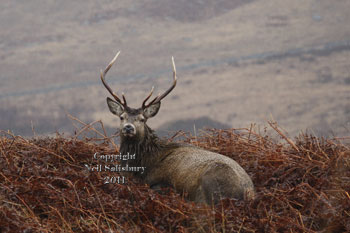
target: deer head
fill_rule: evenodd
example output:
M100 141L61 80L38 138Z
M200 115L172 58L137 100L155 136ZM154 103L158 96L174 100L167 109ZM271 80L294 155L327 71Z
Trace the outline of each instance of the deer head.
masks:
M102 82L106 88L114 98L116 100L107 97L107 104L111 112L116 115L120 118L120 131L122 139L125 138L131 139L140 140L144 137L148 127L146 124L147 119L155 116L158 112L161 104L161 100L164 98L175 88L177 80L176 73L176 69L174 59L172 56L173 76L173 82L170 88L162 94L160 94L148 103L147 102L151 97L153 93L154 88L153 86L148 96L144 100L141 107L136 109L128 106L123 92L122 95L122 100L118 96L109 86L106 82L105 79L106 74L115 62L120 53L120 50L108 65L104 71L101 70L101 78Z

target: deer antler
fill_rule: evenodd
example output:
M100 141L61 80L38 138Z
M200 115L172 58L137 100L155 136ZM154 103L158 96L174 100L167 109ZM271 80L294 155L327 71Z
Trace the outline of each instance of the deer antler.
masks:
M144 109L148 107L153 104L155 104L159 102L169 94L175 87L177 82L176 69L175 63L174 61L174 57L172 57L173 76L173 82L172 86L161 95L160 94L156 97L150 102L146 105L147 100L150 98L153 93L154 87L152 87L150 94L146 97L142 104L142 109Z
M117 95L117 94L113 92L113 91L105 81L105 77L107 73L112 66L114 64L120 53L120 51L119 51L107 66L103 72L101 71L101 76L100 74L101 80L102 82L105 87L115 99L117 102L121 104L125 107L127 106L127 103L125 98L124 93L122 93L123 103L121 100Z

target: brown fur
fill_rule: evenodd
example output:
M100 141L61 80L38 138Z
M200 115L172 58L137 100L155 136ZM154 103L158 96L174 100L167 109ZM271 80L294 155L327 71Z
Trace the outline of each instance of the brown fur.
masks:
M142 138L130 138L121 136L121 141L120 152L123 154L131 153L136 155L136 160L128 160L129 166L143 166L147 168L145 174L133 173L153 188L157 188L165 186L172 186L179 192L188 192L188 196L190 200L198 202L211 203L217 203L221 198L226 197L239 199L254 198L254 189L252 181L244 170L233 160L225 156L204 150L193 146L167 142L158 138L150 128L145 124L145 132Z

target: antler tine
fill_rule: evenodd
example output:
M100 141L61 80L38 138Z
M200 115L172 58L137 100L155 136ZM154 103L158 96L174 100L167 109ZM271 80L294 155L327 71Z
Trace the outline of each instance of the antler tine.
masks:
M100 74L101 80L102 82L105 87L115 99L118 102L124 106L128 106L127 105L124 94L122 94L122 96L124 101L123 103L119 97L118 97L116 93L113 92L113 91L106 82L105 79L105 77L107 73L113 65L117 59L120 53L120 51L119 51L107 66L103 72L101 71L101 76Z
M153 99L147 106L147 107L155 103L157 99L162 95L159 93L158 96Z
M169 94L175 87L177 82L176 69L175 63L174 61L174 57L172 57L173 76L173 82L172 86L161 95L160 94L149 103L146 106L145 103L150 97L153 91L153 87L151 93L145 100L142 106L142 108L145 108L151 105L159 102Z
M124 103L125 107L127 104L126 99L124 93L122 91L122 96Z
M173 75L173 83L171 87L165 92L160 96L158 96L156 102L153 103L156 103L160 101L170 93L175 87L177 82L176 70L175 61L174 63L174 58L172 55L172 59Z
M152 95L154 90L154 86L152 86L152 88L149 94L144 100L142 104L142 105L143 110L146 106L146 103L148 100Z

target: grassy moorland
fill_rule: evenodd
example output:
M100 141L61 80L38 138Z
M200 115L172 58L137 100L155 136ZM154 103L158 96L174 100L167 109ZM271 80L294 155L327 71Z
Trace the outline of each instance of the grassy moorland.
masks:
M230 129L224 130L210 129L195 137L177 133L188 143L220 153L235 159L251 176L256 188L257 195L255 200L248 202L226 199L216 206L201 205L185 201L183 196L168 189L160 194L130 177L127 185L119 184L103 184L103 177L111 175L106 172L90 172L85 168L85 164L94 164L93 155L97 152L104 154L118 154L118 148L111 139L96 130L94 136L84 137L85 133L92 133L95 129L86 130L92 125L87 125L77 132L75 136L68 138L58 134L54 137L46 138L26 138L2 131L0 138L0 232L339 232L350 231L350 149L346 138L325 139L303 134L294 139L289 139L275 123L270 122L271 127L282 140L275 140L265 132L260 132L253 127L245 129Z
M215 2L208 0L164 0L160 2L153 0L131 1L63 0L59 2L51 0L18 1L2 0L0 11L0 128L25 136L32 136L32 124L38 134L47 135L56 131L70 132L71 123L64 113L68 112L87 122L103 119L107 131L112 132L116 126L115 119L106 106L107 93L99 78L99 71L105 67L118 50L122 51L117 63L108 74L107 80L115 91L124 92L131 106L138 108L153 85L156 93L163 92L171 83L171 55L175 58L179 78L177 86L172 93L162 104L161 115L150 124L154 129L169 130L166 126L182 121L191 123L195 121L198 130L198 119L208 117L213 121L236 128L244 127L252 122L262 125L271 114L291 135L296 136L301 130L312 129L317 136L347 135L350 130L350 68L350 1L308 0L283 1L279 0L220 0ZM175 124L177 130L191 130ZM218 127L213 124L206 122L205 126Z

